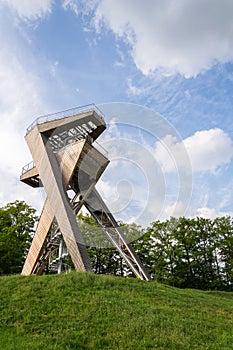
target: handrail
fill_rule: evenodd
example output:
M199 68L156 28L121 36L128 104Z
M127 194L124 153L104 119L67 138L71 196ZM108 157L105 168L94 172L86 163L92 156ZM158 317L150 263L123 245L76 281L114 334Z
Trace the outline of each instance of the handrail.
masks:
M108 157L108 151L99 143L95 140L93 144L94 148L106 157Z
M21 175L22 175L28 171L34 168L35 166L35 165L34 161L31 161L31 162L27 164L24 166L23 166Z
M106 157L108 157L108 151L101 145L96 141L95 140L93 144L94 148L95 148ZM32 161L30 162L24 166L23 166L22 170L21 175L25 174L26 172L34 168L35 166L35 165L34 161Z
M77 107L76 107L62 111L41 116L37 117L29 126L26 131L26 136L36 125L41 124L50 121L68 117L84 112L95 111L98 115L100 118L104 120L104 114L94 103L86 105Z

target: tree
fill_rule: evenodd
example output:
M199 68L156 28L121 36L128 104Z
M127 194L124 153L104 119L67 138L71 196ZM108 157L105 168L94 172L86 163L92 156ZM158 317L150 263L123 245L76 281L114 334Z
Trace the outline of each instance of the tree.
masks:
M110 274L120 276L132 275L130 270L119 253L112 244L103 231L92 216L80 213L77 217L78 224L82 233L85 242L87 246L87 250L90 256L92 267L94 272L98 274ZM126 238L129 242L138 238L143 235L144 231L140 226L134 223L130 224L126 224L122 222L118 222L119 227Z
M227 290L233 290L233 223L230 217L215 218L214 220L196 217L192 219L182 217L177 219L173 218L164 222L154 221L147 230L144 236L134 243L134 248L149 272L154 278L160 282L183 288L194 288L206 290L210 289Z
M31 207L24 202L19 200L8 204L0 209L0 274L6 274L19 273L22 268L32 239L32 235L34 232L35 223L38 219L35 213L37 211Z
M218 260L218 270L224 285L224 290L233 290L233 220L230 216L226 217L216 218L214 221L214 227L216 234L219 238L218 248L216 252L216 260Z
M83 236L85 242L87 246L87 250L89 254L91 260L91 264L94 272L98 274L106 274L121 275L122 271L122 260L121 258L106 236L101 228L92 216L87 214L87 215L80 213L77 217L78 224Z

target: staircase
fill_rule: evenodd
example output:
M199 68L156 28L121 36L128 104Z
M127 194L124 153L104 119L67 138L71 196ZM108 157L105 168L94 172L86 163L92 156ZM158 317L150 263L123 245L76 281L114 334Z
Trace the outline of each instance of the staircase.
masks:
M135 275L137 277L143 280L149 281L150 277L137 256L130 243L128 243L124 234L121 230L113 216L107 207L99 194L95 188L86 199L84 202L84 205L100 226L108 238L125 262L130 269ZM92 206L94 202L94 207Z

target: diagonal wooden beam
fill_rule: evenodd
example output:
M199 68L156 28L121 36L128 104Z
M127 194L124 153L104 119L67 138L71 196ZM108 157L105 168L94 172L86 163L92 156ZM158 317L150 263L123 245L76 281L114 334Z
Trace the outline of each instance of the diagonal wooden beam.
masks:
M71 256L73 262L76 269L82 271L91 270L91 268L88 254L86 252L85 245L77 225L75 216L69 202L65 191L69 184L85 144L85 140L80 141L63 149L55 156L50 148L49 144L44 145L43 138L39 136L35 131L28 141L37 167L39 170L40 177L48 196L45 203L31 246L22 271L22 275L30 275L33 271L42 251L45 241L54 218L56 218L68 250ZM44 149L44 156L41 156L37 149L33 148L33 140L37 138L37 148L40 140L41 149Z

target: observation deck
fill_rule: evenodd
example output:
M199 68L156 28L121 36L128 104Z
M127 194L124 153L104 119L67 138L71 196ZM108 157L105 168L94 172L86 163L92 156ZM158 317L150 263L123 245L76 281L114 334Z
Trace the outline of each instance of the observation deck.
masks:
M106 156L108 152L95 141L106 128L106 124L104 120L104 115L95 104L91 104L87 105L70 109L56 113L50 114L36 118L28 128L27 127L25 139L26 137L27 142L35 129L45 136L47 143L46 147L51 147L53 153L56 154L60 152L64 148L76 142L81 141L81 142L86 141L86 147L85 145L86 152L88 152L88 148L87 144L92 145L93 141L96 151ZM33 187L38 187L42 186L37 169L33 161L23 167L20 179L23 182Z

